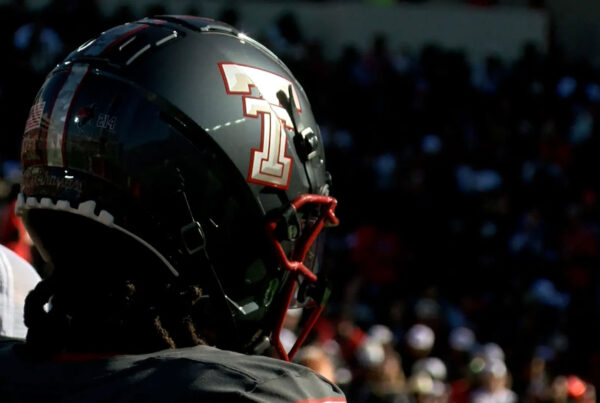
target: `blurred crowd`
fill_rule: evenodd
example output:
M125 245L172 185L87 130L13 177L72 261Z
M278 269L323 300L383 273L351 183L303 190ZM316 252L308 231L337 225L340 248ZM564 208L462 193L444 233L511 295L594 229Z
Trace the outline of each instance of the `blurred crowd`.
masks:
M343 386L350 402L595 402L595 385L600 383L600 279L598 271L600 260L600 70L565 61L553 46L547 54L525 45L520 60L510 63L493 53L484 61L473 61L463 52L430 46L423 49L390 49L384 36L375 37L367 53L348 46L336 61L323 54L321 43L300 30L292 13L269 23L259 39L281 57L304 86L321 127L342 225L329 232L324 267L330 271L335 290L325 316L318 324L308 346L299 352L297 359ZM29 241L9 208L19 184L19 140L30 104L46 73L70 49L107 27L137 18L126 6L104 18L93 1L58 0L40 12L28 13L18 1L0 11L0 45L4 61L0 65L0 111L4 135L0 137L0 199L4 209L0 223L0 241L28 254ZM303 316L290 312L283 342L293 343L295 326ZM219 19L238 26L240 16L232 9L225 9ZM146 14L162 14L165 10L159 6L146 10Z

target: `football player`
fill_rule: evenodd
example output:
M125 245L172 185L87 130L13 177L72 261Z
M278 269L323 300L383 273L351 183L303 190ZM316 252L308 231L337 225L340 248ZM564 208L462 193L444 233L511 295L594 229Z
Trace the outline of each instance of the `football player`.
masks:
M327 275L319 264L322 228L336 224L336 200L329 196L330 177L325 170L323 144L305 92L284 64L265 47L226 24L195 17L159 16L112 28L77 48L48 75L31 108L22 143L23 181L16 208L40 253L51 266L51 273L28 295L25 307L26 343L6 339L0 342L0 401L163 401L346 402L340 388L308 369L290 362L319 316L328 297ZM278 338L289 308L303 308L304 315L295 345L288 351Z

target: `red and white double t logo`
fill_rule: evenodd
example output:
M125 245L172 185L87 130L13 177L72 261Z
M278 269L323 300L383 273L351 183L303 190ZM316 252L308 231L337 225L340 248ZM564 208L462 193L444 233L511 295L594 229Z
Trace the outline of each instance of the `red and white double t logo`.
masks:
M291 86L295 104L300 114L301 110L297 93L291 81L284 77L255 67L231 63L218 63L224 81L226 90L229 95L242 95L243 112L246 117L261 119L261 141L258 148L252 149L248 176L247 181L283 189L288 189L292 166L292 158L286 154L287 142L286 129L293 129L293 123L287 111L281 106L277 97L277 92L282 91L287 95Z

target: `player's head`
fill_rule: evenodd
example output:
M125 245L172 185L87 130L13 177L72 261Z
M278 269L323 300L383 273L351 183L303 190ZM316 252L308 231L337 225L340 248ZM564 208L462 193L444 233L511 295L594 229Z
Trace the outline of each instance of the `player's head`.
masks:
M319 268L319 234L323 226L335 224L335 200L328 196L330 179L325 170L322 141L305 92L284 64L266 48L225 24L193 17L163 16L114 27L80 46L50 73L34 101L26 126L22 148L23 182L17 208L41 253L56 270L29 300L30 340L36 340L34 328L48 321L53 311L66 328L86 329L85 318L96 315L109 322L106 327L144 320L145 315L173 340L190 330L220 347L259 353L270 340L285 357L277 338L289 303L309 305L317 315L327 297L326 275ZM150 306L134 307L133 292ZM93 315L80 312L101 299ZM45 314L40 306L51 298L52 312ZM181 311L181 323L173 323L172 313ZM316 316L307 319L309 328Z

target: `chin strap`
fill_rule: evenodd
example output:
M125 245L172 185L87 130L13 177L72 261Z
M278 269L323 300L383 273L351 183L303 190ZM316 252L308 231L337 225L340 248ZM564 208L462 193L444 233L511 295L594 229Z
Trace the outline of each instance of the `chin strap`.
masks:
M330 294L330 290L325 284L325 278L319 279L304 263L307 253L324 227L338 225L339 221L335 214L335 209L337 205L337 199L328 196L308 194L299 197L293 201L283 215L267 224L267 234L273 247L280 266L291 273L283 292L284 303L277 319L272 335L272 343L282 360L291 361L307 337L322 312ZM286 352L280 340L280 336L286 314L297 286L298 278L302 275L309 282L316 285L315 290L312 294L313 302L306 307L313 310L291 350ZM300 208L310 204L321 207L321 215L310 229L309 233L301 235L296 213ZM277 236L278 230L283 230L289 241L296 241L296 247L289 258L285 252ZM280 228L284 223L288 228Z
M239 336L234 313L230 305L231 301L226 294L216 270L209 256L206 246L206 236L201 224L194 216L192 209L185 190L185 180L179 168L175 168L181 182L179 191L189 215L190 222L182 227L180 231L182 243L190 258L205 270L205 276L209 292L209 299L214 305L215 309L221 311L224 324L224 330L218 344L220 348L235 350L240 345Z

